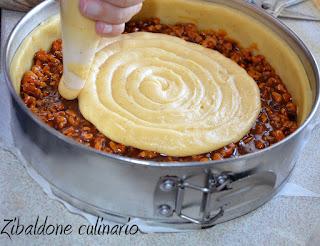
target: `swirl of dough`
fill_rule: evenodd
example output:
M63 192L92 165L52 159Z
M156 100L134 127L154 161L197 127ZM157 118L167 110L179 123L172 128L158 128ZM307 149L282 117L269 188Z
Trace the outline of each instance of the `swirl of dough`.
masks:
M78 98L81 112L85 118L91 122L104 134L111 139L122 144L173 156L184 156L200 154L215 150L233 142L239 141L252 127L261 109L259 90L254 80L238 65L218 52L168 35L142 32L122 35L114 38L104 39L100 42L88 79Z

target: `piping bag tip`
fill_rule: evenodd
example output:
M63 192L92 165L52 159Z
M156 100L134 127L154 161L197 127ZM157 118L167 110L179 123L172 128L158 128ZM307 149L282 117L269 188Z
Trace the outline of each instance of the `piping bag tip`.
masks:
M62 77L59 83L59 87L58 88L60 95L64 98L68 100L72 100L77 98L81 91L81 89L72 89L67 86L66 85L64 81L64 77Z

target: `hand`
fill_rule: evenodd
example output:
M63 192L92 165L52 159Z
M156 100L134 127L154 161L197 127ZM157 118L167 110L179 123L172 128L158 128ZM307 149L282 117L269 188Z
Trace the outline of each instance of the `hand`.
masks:
M125 25L131 18L141 10L143 0L80 0L80 10L82 14L86 17L96 21L96 30L99 35L106 36L115 36L120 34L124 31Z

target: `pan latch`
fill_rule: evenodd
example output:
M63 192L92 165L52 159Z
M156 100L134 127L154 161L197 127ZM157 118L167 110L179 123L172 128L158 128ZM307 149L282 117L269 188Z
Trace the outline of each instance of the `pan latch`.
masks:
M272 170L254 170L237 174L229 172L218 173L211 170L206 170L195 175L178 177L179 176L163 176L158 181L154 196L154 213L159 219L167 217L167 221L177 222L177 219L182 222L189 222L200 225L202 227L207 227L216 224L218 219L223 220L230 218L230 214L238 213L239 214L244 214L261 205L269 199L274 194L277 180L277 176Z
M212 211L212 206L211 201L213 201L212 197L214 194L223 190L227 190L231 182L231 180L228 174L215 175L212 173L206 173L204 185L200 185L191 183L194 177L190 177L185 179L181 179L175 176L168 176L162 177L159 181L155 196L155 213L161 217L171 217L175 215L188 222L194 223L203 226L208 226L213 225L216 220L223 216L224 212L224 208L221 206L216 211ZM193 192L192 197L199 197L199 200L194 200L186 198L186 194L192 192Z

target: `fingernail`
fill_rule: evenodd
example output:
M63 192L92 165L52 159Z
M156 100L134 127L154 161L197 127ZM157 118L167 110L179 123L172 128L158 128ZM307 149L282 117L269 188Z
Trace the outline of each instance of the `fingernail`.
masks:
M99 22L97 24L97 28L100 33L106 34L111 33L113 29L112 25L107 24Z
M81 0L80 2L80 6L83 12L90 16L98 16L100 12L101 7L99 3L95 1Z
M85 0L80 0L80 9L81 9L84 14L87 6L87 1Z

